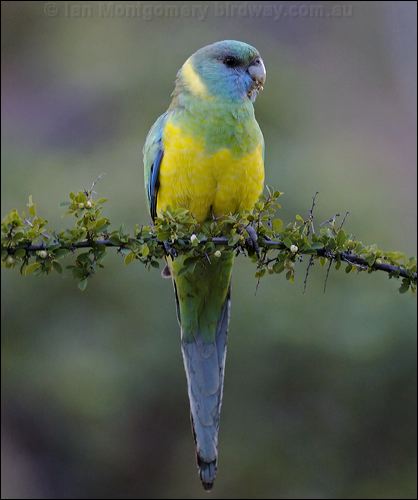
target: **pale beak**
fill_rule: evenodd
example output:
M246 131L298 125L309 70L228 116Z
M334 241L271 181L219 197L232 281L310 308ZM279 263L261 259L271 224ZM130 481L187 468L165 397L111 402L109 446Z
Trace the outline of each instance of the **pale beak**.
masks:
M265 82L266 78L266 70L264 64L264 63L261 57L257 57L249 66L247 70L251 77L258 86L258 87L262 88Z

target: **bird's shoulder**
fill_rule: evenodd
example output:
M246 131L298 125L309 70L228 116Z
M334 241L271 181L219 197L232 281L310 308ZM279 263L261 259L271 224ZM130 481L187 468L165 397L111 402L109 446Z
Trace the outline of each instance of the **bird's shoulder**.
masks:
M164 112L153 124L148 133L143 149L144 178L147 200L151 215L154 219L156 208L156 198L158 187L159 168L163 157L163 150L162 139L165 125L168 116L168 112Z

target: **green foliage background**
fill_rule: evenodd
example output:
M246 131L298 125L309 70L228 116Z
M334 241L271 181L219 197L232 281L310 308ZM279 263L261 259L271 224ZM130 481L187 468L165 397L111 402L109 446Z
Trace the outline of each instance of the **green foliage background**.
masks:
M87 189L98 174L107 172L97 189L110 200L106 209L114 225L125 224L129 229L148 220L144 198L140 152L148 128L168 104L175 73L184 60L201 45L223 38L241 38L260 49L269 74L265 90L256 103L256 113L266 139L266 181L284 192L282 219L307 211L313 193L320 190L318 220L350 209L347 229L366 242L375 242L381 247L416 255L416 5L410 2L354 3L351 17L342 18L291 17L275 21L269 16L216 17L210 6L206 20L187 17L118 17L46 15L43 2L5 2L2 6L2 214L21 205L30 193L53 227L66 227L57 207L70 190ZM416 494L416 308L414 296L397 294L397 284L380 275L332 273L323 295L324 270L313 269L306 294L302 294L302 269L293 286L280 276L266 277L255 295L254 266L238 258L233 280L233 303L221 435L220 472L212 498L414 498ZM2 497L15 498L203 498L195 469L186 390L172 288L155 270L147 272L142 265L122 266L118 255L108 255L105 267L81 294L69 275L23 278L12 272L2 273Z

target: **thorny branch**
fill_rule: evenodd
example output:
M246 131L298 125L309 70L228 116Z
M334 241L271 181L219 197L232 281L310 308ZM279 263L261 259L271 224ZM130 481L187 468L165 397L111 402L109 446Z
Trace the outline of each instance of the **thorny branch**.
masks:
M305 252L300 250L299 255L306 255L320 257L325 257L331 261L339 258L343 261L352 265L356 266L361 270L365 270L382 271L388 273L397 274L401 277L409 277L412 275L403 267L380 262L376 262L369 264L367 260L355 254L348 252L330 252L325 249L318 249L313 252L310 250ZM64 249L74 251L84 249L93 249L100 246L121 249L127 248L128 244L120 244L108 239L98 239L93 241L86 240L70 244L60 243L58 246L52 245L53 250ZM39 251L47 250L52 247L44 243L38 244L28 244L20 245L8 249L9 255L13 255L16 250L22 249L31 254L35 254ZM286 246L280 241L275 241L267 239L258 239L258 246L261 248L280 250L286 250ZM210 242L217 246L228 246L229 239L226 237L214 237L210 239L204 239L198 244L204 244ZM248 252L254 251L253 242L248 240L235 247ZM167 248L167 242L158 240L153 237L157 245L165 249ZM412 274L413 280L417 281L417 272ZM277 259L272 259L269 263L274 261Z
M315 229L314 214L318 193L314 195L306 219L297 214L295 220L285 225L277 215L280 205L277 200L282 193L267 188L267 194L261 198L252 212L215 218L203 223L198 223L190 212L184 209L169 210L157 218L152 225L136 227L133 235L126 232L124 228L111 229L109 219L103 215L103 205L107 200L103 198L96 199L94 189L98 178L88 190L70 194L69 201L62 204L68 207L67 214L75 218L75 223L72 228L59 232L47 228L47 221L38 215L31 196L27 205L29 211L23 214L14 209L3 219L1 227L1 254L2 266L9 268L19 267L21 274L48 274L53 271L62 272L63 268L59 261L66 256L75 260L68 265L82 290L86 289L88 279L101 267L108 248L115 248L124 258L125 265L138 261L149 267L159 267L159 263L166 257L184 256L183 272L192 272L201 261L209 262L220 257L224 251L248 256L257 265L256 277L259 281L264 275L285 273L287 280L294 282L295 264L302 261L304 256L310 256L303 284L305 291L310 270L317 260L323 265L327 264L325 287L333 263L338 270L345 263L345 272L364 271L383 271L393 278L402 278L400 292L415 291L417 282L416 259L408 259L399 252L384 252L373 245L364 245L343 229L348 213L343 218L341 224L337 224L338 213L321 224L319 230Z

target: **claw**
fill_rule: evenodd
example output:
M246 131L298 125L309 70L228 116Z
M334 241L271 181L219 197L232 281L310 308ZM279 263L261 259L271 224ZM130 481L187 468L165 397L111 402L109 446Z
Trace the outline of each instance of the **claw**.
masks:
M258 237L256 232L253 227L249 225L249 226L245 227L249 237L246 240L248 245L254 250L258 257L260 254L260 249L258 243Z
M170 243L167 241L163 241L163 243L164 249L167 255L174 258L177 257L177 253L175 249L171 247Z

